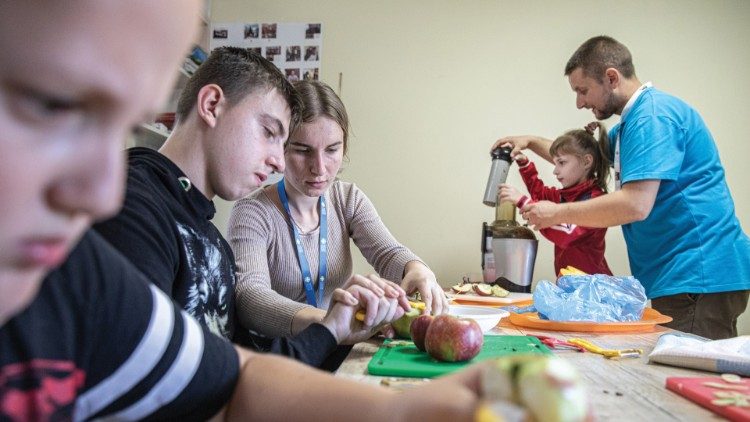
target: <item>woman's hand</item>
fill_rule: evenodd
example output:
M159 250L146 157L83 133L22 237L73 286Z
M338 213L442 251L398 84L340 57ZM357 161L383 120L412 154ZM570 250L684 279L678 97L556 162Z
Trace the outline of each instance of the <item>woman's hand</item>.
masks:
M442 288L438 283L434 274L427 266L418 261L410 261L405 268L405 273L401 285L406 292L410 295L419 292L421 297L425 304L425 309L423 313L436 315L448 312L448 303L447 298Z
M389 323L401 317L405 313L405 308L399 301L398 297L391 297L384 294L380 288L372 289L356 282L348 285L345 289L339 288L334 291L328 312L321 322L334 336L339 344L353 344L366 340L381 330L385 330ZM361 309L365 315L361 322L356 319L355 315ZM374 288L378 282L369 286Z
M381 278L373 273L367 276L356 274L354 274L341 289L346 289L351 286L357 285L365 288L371 291L379 297L384 296L395 299L402 308L406 311L410 310L410 306L407 299L405 290L397 284L391 281Z

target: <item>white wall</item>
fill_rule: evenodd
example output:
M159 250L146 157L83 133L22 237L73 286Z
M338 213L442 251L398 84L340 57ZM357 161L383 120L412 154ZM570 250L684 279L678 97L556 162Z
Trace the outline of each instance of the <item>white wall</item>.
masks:
M569 128L581 127L594 118L589 110L578 110L562 69L572 53L586 38L607 33L630 48L639 78L686 100L702 113L716 139L740 220L746 231L750 228L750 191L746 172L750 149L745 128L750 102L750 2L744 1L507 1L475 1L421 0L403 1L213 0L213 22L323 22L322 79L336 89L342 73L342 95L352 122L350 160L341 178L358 183L376 204L383 220L400 241L410 247L431 266L444 286L457 282L464 273L480 273L480 226L494 219L493 210L480 203L490 165L489 149L494 140L505 135L531 133L553 138ZM620 228L609 229L607 258L615 274L629 274L626 250ZM553 279L551 244L541 237L535 279ZM230 204L220 204L216 224L224 230ZM552 184L551 166L541 163L541 176ZM359 272L371 271L360 256L354 267ZM743 333L750 333L750 316L740 322ZM524 186L514 169L508 181Z

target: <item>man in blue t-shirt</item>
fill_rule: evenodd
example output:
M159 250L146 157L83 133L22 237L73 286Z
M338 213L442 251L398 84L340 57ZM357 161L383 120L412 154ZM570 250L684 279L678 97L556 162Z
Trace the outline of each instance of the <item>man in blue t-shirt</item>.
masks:
M610 130L610 155L615 171L616 192L589 201L561 204L542 201L522 208L522 216L539 229L562 223L572 223L588 227L604 227L623 225L632 274L642 282L654 308L674 318L669 327L715 339L737 336L736 319L746 308L750 286L750 241L739 224L713 137L698 112L683 101L638 81L630 53L624 45L607 36L597 36L583 43L569 60L564 71L576 96L576 107L591 109L597 119L604 120L617 113L622 120ZM527 147L550 161L549 140L532 136L501 138L496 144L512 143L515 153Z

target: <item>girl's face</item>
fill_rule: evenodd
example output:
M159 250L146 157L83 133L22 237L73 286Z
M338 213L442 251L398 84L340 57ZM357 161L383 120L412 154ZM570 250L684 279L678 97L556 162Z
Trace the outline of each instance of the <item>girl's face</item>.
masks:
M576 185L586 180L592 166L593 158L591 154L586 154L582 156L578 156L573 154L561 154L553 158L554 168L553 173L565 189Z
M320 116L311 122L302 124L290 137L285 155L286 167L284 174L286 182L295 190L309 197L318 197L324 194L336 178L342 163L344 146L343 131L337 122L327 117Z

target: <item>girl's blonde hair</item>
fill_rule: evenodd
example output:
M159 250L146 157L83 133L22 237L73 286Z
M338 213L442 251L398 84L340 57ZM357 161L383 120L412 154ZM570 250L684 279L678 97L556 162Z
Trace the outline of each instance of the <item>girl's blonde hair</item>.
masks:
M587 154L591 155L593 159L591 168L586 179L593 179L597 186L606 192L610 166L609 153L609 139L605 126L599 122L595 122L599 130L599 141L595 139L592 133L584 129L570 130L559 137L554 141L550 147L550 153L553 157L565 154L570 154L581 158Z

